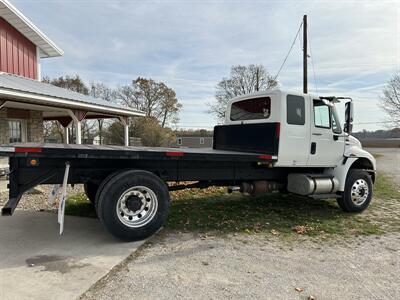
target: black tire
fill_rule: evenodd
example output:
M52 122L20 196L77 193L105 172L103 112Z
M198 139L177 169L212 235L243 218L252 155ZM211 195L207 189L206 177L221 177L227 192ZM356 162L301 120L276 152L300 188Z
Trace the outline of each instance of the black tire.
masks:
M84 190L86 195L91 203L95 205L96 194L99 186L96 184L89 182L88 182L84 184Z
M124 241L133 241L142 240L149 237L158 231L162 226L168 217L170 201L168 188L164 182L158 177L152 173L146 171L134 170L129 171L125 171L111 178L104 186L98 198L98 208L97 212L100 220L104 227L114 236ZM129 196L124 209L127 209L129 197L136 197L134 201L139 201L139 205L147 205L147 201L155 206L149 212L147 223L133 227L123 224L136 221L127 221L126 216L123 212L117 213L117 206L120 210L119 202L126 192L136 188L149 190L147 196L152 199L151 202L146 198L134 196ZM140 223L140 213L135 217ZM132 212L129 207L128 211Z
M371 201L373 193L373 185L371 177L367 172L362 170L356 169L351 169L348 173L346 180L345 188L344 192L341 197L337 199L337 203L343 211L350 212L361 212L366 209L369 205ZM368 194L365 200L359 204L355 203L352 199L353 192L357 190L357 186L358 182L365 182L368 187Z

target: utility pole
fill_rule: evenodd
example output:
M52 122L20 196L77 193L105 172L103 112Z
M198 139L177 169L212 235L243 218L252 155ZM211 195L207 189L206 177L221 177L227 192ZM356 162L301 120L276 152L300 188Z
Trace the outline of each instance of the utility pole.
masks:
M307 15L304 15L303 18L303 93L306 94L308 93L308 77L307 72L308 74L307 63L308 56L307 51Z

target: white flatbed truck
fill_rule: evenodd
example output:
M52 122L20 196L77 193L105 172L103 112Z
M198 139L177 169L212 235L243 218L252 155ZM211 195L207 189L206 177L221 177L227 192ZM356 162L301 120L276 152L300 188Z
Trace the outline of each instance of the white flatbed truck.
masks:
M225 124L215 127L213 149L195 149L53 144L11 144L0 148L0 156L8 156L10 168L9 200L2 209L2 215L12 215L23 193L39 184L62 184L66 162L70 166L68 184L84 184L87 196L94 204L100 221L109 232L120 239L129 241L147 238L161 228L168 216L170 204L169 191L194 187L223 186L249 194L260 194L278 190L315 198L336 198L340 207L346 212L360 212L367 208L371 201L376 174L376 162L373 156L362 148L360 142L351 135L353 112L353 104L350 98L336 97L316 97L309 94L289 93L277 90L236 97L228 103ZM335 106L338 101L344 101L346 106L345 123L341 128ZM185 181L195 181L192 185L179 184ZM166 183L173 181L179 183L170 186Z

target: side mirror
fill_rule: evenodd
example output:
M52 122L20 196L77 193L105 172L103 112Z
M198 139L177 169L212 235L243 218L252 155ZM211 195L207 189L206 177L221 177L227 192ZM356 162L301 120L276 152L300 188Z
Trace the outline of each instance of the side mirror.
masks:
M353 127L353 112L354 110L352 101L350 101L345 103L345 120L344 131L349 134L351 134Z

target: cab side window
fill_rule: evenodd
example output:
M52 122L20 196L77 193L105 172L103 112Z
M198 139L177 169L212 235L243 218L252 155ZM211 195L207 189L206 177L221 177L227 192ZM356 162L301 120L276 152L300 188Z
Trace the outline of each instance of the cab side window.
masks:
M315 100L313 101L314 113L314 123L316 127L325 128L329 129L330 127L331 129L331 115L329 106L322 102L322 101Z
M304 97L292 95L287 95L287 123L293 125L304 125L305 123L305 102Z
M230 118L232 121L245 120L249 120L266 119L270 117L271 111L271 97L259 97L261 98L256 98L241 100L243 101L234 102L231 107L231 113Z

